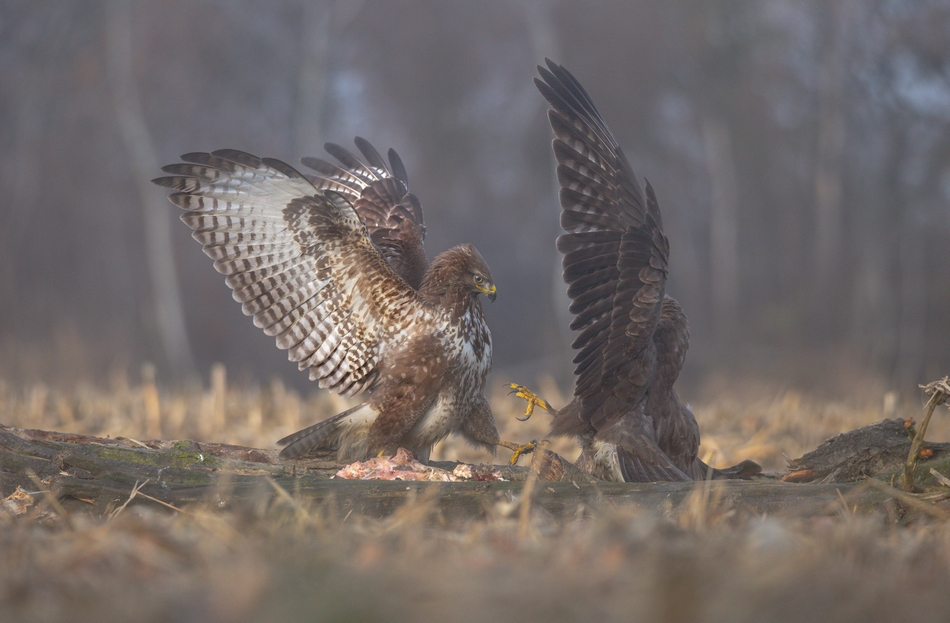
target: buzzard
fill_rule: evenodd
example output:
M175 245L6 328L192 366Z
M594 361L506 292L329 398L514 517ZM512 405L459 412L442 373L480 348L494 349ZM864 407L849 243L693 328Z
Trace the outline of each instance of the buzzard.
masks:
M487 264L474 246L462 243L428 260L423 245L425 226L420 202L410 191L405 167L396 152L390 149L388 165L366 139L355 139L366 163L336 144L325 145L340 165L317 159L303 160L318 173L309 178L283 162L234 150L187 154L161 170L169 175L152 181L175 191L168 199L186 211L181 217L233 291L233 296L253 319L319 386L349 397L363 392L368 398L363 403L280 440L282 459L294 459L317 449L336 450L341 461L359 460L405 448L425 462L433 445L453 432L493 453L497 444L516 450L522 447L499 439L493 415L483 392L491 364L491 337L478 296L484 295L494 302L497 291Z
M669 248L655 194L647 181L644 194L624 153L582 86L566 69L546 59L547 68L538 66L541 78L533 81L553 108L547 113L556 138L553 143L560 186L561 225L565 232L557 239L557 248L563 255L563 274L571 301L572 329L579 332L575 340L575 387L573 401L558 411L523 386L512 383L511 389L528 402L525 420L537 405L553 414L551 435L577 436L583 449L576 466L604 480L635 482L705 479L710 469L697 455L701 432L690 407L681 402L673 385L685 361L689 338L687 319L679 303L665 294ZM713 476L728 477L757 473L758 466L748 461L726 470L713 470Z

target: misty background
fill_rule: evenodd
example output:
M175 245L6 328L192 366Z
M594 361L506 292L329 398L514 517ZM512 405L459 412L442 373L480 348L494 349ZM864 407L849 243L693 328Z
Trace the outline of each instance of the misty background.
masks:
M554 241L559 232L553 156L545 103L531 81L546 56L572 71L590 94L633 165L655 187L672 249L668 293L682 303L691 321L692 343L683 383L695 385L710 377L756 375L803 387L831 388L869 377L905 392L950 371L950 2L881 0L653 2L364 2L138 1L36 2L0 1L0 376L8 381L93 382L152 361L164 381L182 382L222 361L236 378L264 381L275 376L300 389L314 387L246 316L152 178L184 152L233 148L298 164L301 156L324 156L323 143L331 140L352 149L355 134L400 153L425 210L429 257L459 242L473 242L490 264L500 295L486 308L494 339L495 381L531 382L542 372L570 382L569 318Z

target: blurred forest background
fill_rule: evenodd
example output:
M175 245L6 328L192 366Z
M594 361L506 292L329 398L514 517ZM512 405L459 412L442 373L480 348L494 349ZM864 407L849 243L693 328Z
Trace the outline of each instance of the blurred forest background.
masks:
M712 376L758 375L809 388L830 388L868 377L905 392L950 371L950 2L883 0L728 0L704 2L420 2L121 1L49 2L2 0L0 18L0 379L62 383L97 381L152 361L161 379L182 382L220 360L239 378L264 380L277 376L299 389L311 387L269 337L254 328L152 179L181 153L228 147L297 164L303 155L322 156L325 140L351 147L354 134L400 153L426 212L430 256L460 241L474 242L492 267L500 298L487 308L495 343L495 381L529 381L542 372L568 383L571 369L567 309L555 245L559 212L545 103L530 80L546 55L570 69L588 90L634 166L656 189L672 249L669 293L681 301L692 323L692 347L683 381L695 385Z

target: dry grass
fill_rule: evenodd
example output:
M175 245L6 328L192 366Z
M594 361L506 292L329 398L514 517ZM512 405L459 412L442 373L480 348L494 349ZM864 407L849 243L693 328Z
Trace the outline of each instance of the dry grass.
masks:
M382 619L389 621L904 621L947 620L946 597L950 588L950 523L927 517L910 526L895 526L885 516L854 517L844 504L828 516L809 520L750 516L701 486L681 506L650 513L606 508L561 524L536 512L519 526L519 507L496 508L486 521L444 527L433 518L431 501L419 498L385 521L352 516L285 495L242 511L223 513L203 504L176 511L132 505L110 520L75 514L65 519L42 499L15 517L12 504L0 517L0 621L354 621ZM341 410L345 404L324 393L305 398L276 384L254 388L230 386L219 369L211 387L170 392L149 383L117 379L109 390L84 386L66 392L39 385L22 389L0 384L0 422L12 425L135 438L193 438L267 447L284 433ZM693 406L703 429L703 455L721 465L752 457L773 470L784 467L782 455L797 456L833 434L889 416L918 415L917 404L900 404L870 389L837 403L789 391L753 385L727 392L707 387ZM541 413L524 425L513 419L520 406L500 386L492 401L504 437L519 441L542 435L548 419ZM455 440L439 448L439 457L489 460ZM550 382L540 381L538 391L557 406L565 399ZM937 415L927 438L946 439L948 418ZM571 442L558 441L554 449L571 457Z
M0 422L13 426L136 439L192 439L266 448L274 447L274 441L294 431L339 412L354 404L333 394L317 390L306 396L285 387L278 379L263 385L229 384L223 365L212 368L210 385L170 391L157 386L147 365L139 379L133 381L124 375L114 375L108 389L82 384L66 391L41 384L17 388L0 380ZM830 436L890 417L919 417L922 403L901 402L897 395L870 384L839 400L828 400L760 382L709 383L691 405L702 429L701 457L717 466L730 465L747 458L760 462L767 470L783 471L786 458L800 457ZM508 395L507 387L495 379L490 398L502 438L517 442L544 438L550 419L540 408L528 422L516 421L525 403ZM486 462L494 458L471 447L458 438L450 438L435 448L432 459ZM570 395L548 378L540 378L531 386L556 407L566 404ZM950 418L937 417L928 432L928 440L943 441L950 439ZM579 450L571 440L554 439L547 447L573 461ZM494 460L508 459L504 450Z
M426 520L430 508L420 500L383 522L337 515L327 509L278 506L245 513L219 513L209 508L192 508L184 515L132 506L113 521L74 516L70 525L42 511L9 521L0 530L0 599L7 621L143 621L477 621L500 620L549 621L945 621L946 594L950 586L950 525L935 522L908 528L889 527L882 518L839 516L806 521L738 516L713 499L698 515L695 502L659 515L613 510L557 527L538 519L527 537L520 537L516 519L498 518L464 527L440 528Z

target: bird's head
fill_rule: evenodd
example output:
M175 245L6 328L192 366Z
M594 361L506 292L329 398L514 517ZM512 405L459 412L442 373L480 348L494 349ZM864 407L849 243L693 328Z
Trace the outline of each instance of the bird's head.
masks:
M470 293L473 297L483 293L491 301L495 301L497 290L492 278L490 269L481 255L472 244L460 244L440 254L433 262L426 280L429 284L429 289L433 291L438 290L443 291L451 283L455 284L452 290ZM425 282L422 289L427 289Z
M494 302L496 298L496 288L492 278L490 269L485 261L477 250L472 245L464 245L470 247L471 257L471 261L468 266L468 276L475 291L485 295L490 301Z

